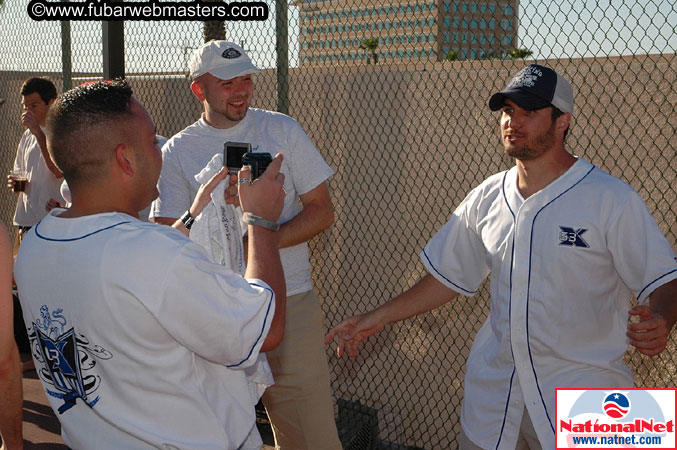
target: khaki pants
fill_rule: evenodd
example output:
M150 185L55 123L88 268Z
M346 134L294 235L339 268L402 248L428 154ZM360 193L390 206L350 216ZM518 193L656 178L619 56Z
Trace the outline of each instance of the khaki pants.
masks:
M515 449L518 450L543 450L539 442L534 428L526 408L525 407L520 427L520 431L517 443ZM459 450L482 450L482 448L473 443L468 437L462 429L459 441Z
M282 342L279 347L266 353L275 381L274 385L267 389L262 398L272 426L277 449L286 450L338 450L342 448L339 440L335 422L333 403L330 389L329 372L324 345L324 335L323 316L317 295L311 291L287 297L285 332Z

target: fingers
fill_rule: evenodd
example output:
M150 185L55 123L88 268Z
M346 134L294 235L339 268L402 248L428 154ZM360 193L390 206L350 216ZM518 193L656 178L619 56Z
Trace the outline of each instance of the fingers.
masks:
M648 356L654 356L660 353L666 348L670 330L668 329L666 320L660 315L651 311L649 307L645 305L641 305L631 309L630 314L639 316L641 321L634 323L629 323L627 329L626 335L629 339L630 345L636 347L639 352Z
M240 206L238 194L238 184L237 186L238 179L237 175L229 175L228 186L225 191L225 197L226 203L236 206Z
M629 312L630 315L637 315L642 316L651 315L654 313L648 305L637 305L630 309Z

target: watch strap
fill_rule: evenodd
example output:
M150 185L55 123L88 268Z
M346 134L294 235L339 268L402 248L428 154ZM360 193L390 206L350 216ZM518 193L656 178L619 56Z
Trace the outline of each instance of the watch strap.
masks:
M190 211L188 210L182 215L180 219L186 229L190 230L195 219L195 218L191 216Z
M278 231L280 226L277 222L271 221L255 215L248 212L243 213L243 220L245 223L261 227L273 231Z

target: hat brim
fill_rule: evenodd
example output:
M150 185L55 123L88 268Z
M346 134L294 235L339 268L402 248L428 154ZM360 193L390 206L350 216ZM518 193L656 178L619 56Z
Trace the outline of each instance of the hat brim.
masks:
M225 67L221 67L213 69L207 72L220 79L225 80L233 79L237 77L259 72L261 71L248 60L244 60L242 61Z
M532 111L542 109L551 106L551 102L528 92L521 90L507 90L493 95L492 96L489 101L489 106L492 111L496 111L502 108L506 99L509 99L515 103L520 107L526 110Z

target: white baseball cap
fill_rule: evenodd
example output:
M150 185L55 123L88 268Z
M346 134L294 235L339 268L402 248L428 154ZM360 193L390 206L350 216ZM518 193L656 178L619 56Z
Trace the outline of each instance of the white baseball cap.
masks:
M192 55L189 66L190 75L193 80L207 72L218 78L223 80L227 80L248 74L260 72L260 70L254 65L249 57L239 45L229 42L221 40L213 40L202 45Z

